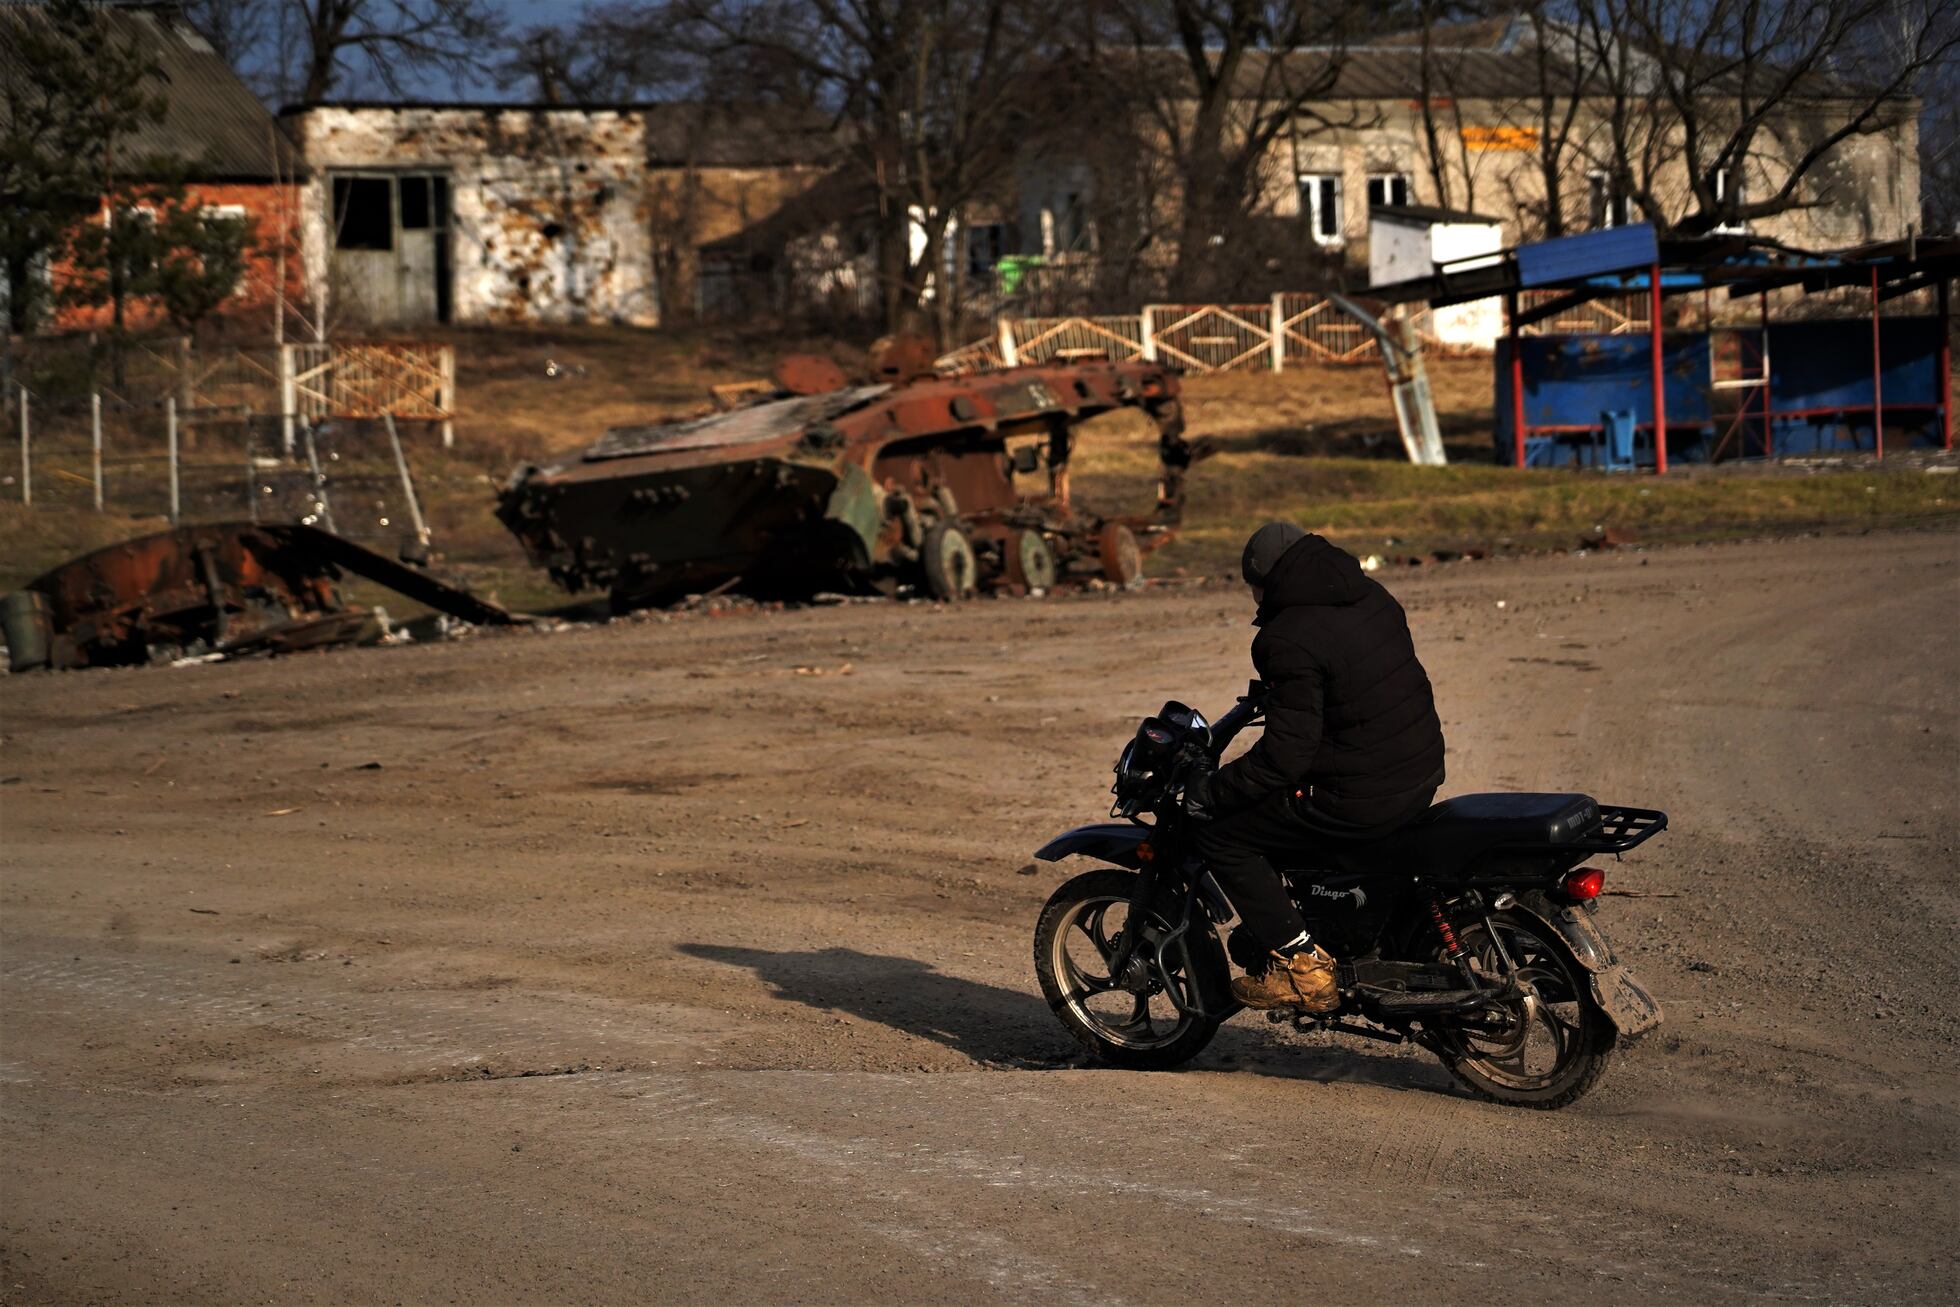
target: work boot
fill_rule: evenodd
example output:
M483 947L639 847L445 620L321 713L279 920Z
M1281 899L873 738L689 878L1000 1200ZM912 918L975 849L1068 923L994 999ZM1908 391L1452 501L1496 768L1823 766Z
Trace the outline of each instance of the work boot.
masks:
M1249 1009L1289 1008L1308 1013L1323 1013L1335 1010L1339 1005L1335 974L1335 960L1318 945L1289 954L1273 953L1269 965L1263 973L1235 978L1231 985L1234 997Z

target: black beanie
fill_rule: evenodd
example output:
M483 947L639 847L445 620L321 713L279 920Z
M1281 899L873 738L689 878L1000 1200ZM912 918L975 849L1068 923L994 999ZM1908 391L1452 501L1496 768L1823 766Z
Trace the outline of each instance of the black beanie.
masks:
M1247 542L1242 557L1242 575L1247 584L1262 587L1280 558L1296 543L1305 537L1306 533L1296 525L1286 522L1274 521L1266 524L1253 533Z

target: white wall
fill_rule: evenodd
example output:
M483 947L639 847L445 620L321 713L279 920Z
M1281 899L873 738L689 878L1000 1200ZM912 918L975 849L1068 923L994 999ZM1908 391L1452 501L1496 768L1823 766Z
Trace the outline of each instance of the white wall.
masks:
M315 178L305 238L309 279L327 286L331 250L329 173L338 170L441 170L450 177L451 215L452 319L457 322L610 322L651 326L659 321L650 221L647 215L645 134L638 115L607 110L535 112L531 110L324 106L303 111L297 123L300 148Z
M1447 222L1420 224L1377 215L1370 218L1369 251L1370 285L1383 285L1428 275L1442 263L1455 263L1456 268L1475 267L1477 256L1496 255L1502 248L1502 229L1499 223ZM1435 310L1432 317L1434 335L1445 344L1489 350L1503 331L1501 303L1495 297Z
M1493 297L1435 310L1431 317L1436 338L1447 344L1478 349L1491 349L1504 330L1501 300ZM1502 225L1495 223L1440 223L1429 227L1430 254L1435 264L1454 263L1456 271L1479 266L1476 256L1495 255L1502 249Z

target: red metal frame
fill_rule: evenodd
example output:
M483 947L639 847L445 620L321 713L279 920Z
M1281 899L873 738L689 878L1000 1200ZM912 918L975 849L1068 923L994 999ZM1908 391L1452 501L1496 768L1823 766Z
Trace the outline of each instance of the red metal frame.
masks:
M1517 294L1505 296L1507 334L1509 338L1515 466L1523 469L1526 463L1526 439L1530 431L1549 433L1592 432L1601 429L1595 424L1544 424L1526 427ZM1650 296L1653 422L1656 473L1667 471L1664 342L1661 319L1662 296L1659 264L1650 267ZM1892 404L1893 409L1912 411L1939 411L1942 418L1942 447L1952 450L1954 426L1950 329L1942 334L1936 356L1940 375L1938 404ZM1871 270L1874 452L1877 459L1883 459L1883 410L1881 328L1878 274L1876 267ZM1855 411L1855 406L1832 406L1779 410L1773 404L1773 384L1767 376L1763 386L1763 457L1774 457L1774 423L1781 417L1800 419ZM1937 282L1938 315L1943 324L1950 316L1950 283L1944 279ZM1770 327L1767 291L1759 296L1759 320L1764 348L1767 353Z
M1654 420L1655 465L1657 474L1665 474L1667 470L1666 434L1667 430L1664 384L1661 273L1661 265L1657 262L1650 267L1651 309L1652 396Z
M1872 370L1874 389L1872 412L1874 427L1874 448L1875 460L1883 461L1883 407L1881 370L1880 317L1879 282L1876 264L1871 269L1872 343Z
M1526 464L1526 434L1520 337L1518 322L1518 296L1514 293L1506 296L1506 316L1510 347L1511 393L1513 411L1515 467L1522 469Z
M1768 459L1773 457L1773 447L1775 414L1773 410L1773 379L1772 370L1773 358L1769 343L1769 314L1766 291L1759 296L1759 318L1763 352L1765 360L1763 394L1764 418L1763 445L1763 456Z

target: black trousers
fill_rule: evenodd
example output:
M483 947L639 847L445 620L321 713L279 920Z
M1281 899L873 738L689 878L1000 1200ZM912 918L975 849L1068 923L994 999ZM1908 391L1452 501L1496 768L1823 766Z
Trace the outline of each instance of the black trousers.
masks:
M1292 866L1313 865L1313 854L1343 840L1342 836L1303 817L1296 809L1288 791L1281 790L1250 807L1200 825L1195 842L1248 931L1265 949L1276 950L1308 929L1272 860L1276 854Z

